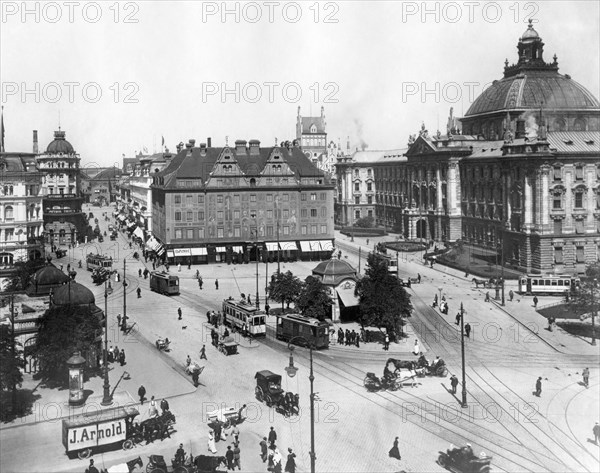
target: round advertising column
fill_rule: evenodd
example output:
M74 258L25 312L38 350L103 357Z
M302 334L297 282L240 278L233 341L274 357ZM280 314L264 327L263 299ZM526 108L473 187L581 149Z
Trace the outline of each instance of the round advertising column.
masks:
M75 352L72 357L67 360L67 364L69 372L69 405L75 406L79 406L85 403L83 386L84 374L84 366L87 360L81 356L79 352Z

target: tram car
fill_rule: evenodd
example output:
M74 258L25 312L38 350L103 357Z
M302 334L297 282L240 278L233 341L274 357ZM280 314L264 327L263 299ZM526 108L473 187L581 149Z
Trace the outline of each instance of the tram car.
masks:
M102 268L112 271L113 260L112 257L98 254L89 253L86 258L86 266L88 271L91 271Z
M518 291L520 294L533 295L553 295L562 296L566 293L572 294L578 291L580 286L580 279L570 275L527 275L519 279Z
M236 301L231 297L223 301L222 308L224 316L224 323L229 326L241 332L245 330L248 335L252 337L262 336L266 336L266 312L256 308L256 306L247 302L243 299L239 301Z
M156 292L160 294L169 295L177 295L180 293L179 282L179 277L175 276L163 271L152 271L150 274L150 290Z
M301 337L314 345L314 348L319 349L329 348L329 324L321 321L315 318L307 317L297 314L283 314L277 315L276 334L276 338L287 342L295 337ZM294 343L300 345L303 343Z

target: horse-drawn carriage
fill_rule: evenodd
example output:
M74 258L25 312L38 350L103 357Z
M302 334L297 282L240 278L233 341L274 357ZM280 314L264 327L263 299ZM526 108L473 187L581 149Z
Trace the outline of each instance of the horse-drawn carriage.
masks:
M275 409L286 417L295 414L299 414L299 395L291 392L285 392L281 387L281 375L275 374L268 370L262 370L255 374L256 383L255 392L257 400L264 402L270 407L275 407Z
M93 270L91 275L92 279L93 282L97 285L99 285L103 283L108 280L113 272L112 270L108 268L101 267Z
M238 410L234 407L225 407L210 411L207 412L207 422L210 427L214 429L214 424L219 423L221 427L226 429L232 426L236 425L238 417Z
M417 368L421 368L425 370L425 374L432 376L436 376L443 377L447 376L448 370L446 366L444 361L438 357L434 361L430 363L424 355L421 355L417 362Z
M214 456L200 455L194 458L191 454L181 460L174 458L171 459L171 466L167 465L164 456L160 455L150 455L148 461L146 469L146 473L215 473L222 470L216 470L221 466L227 469L227 459L223 456Z
M476 288L478 289L481 284L484 288L486 288L502 287L505 281L501 278L499 278L481 279L473 278L471 283L475 284Z
M129 461L125 463L114 465L107 469L101 469L100 472L103 473L133 473L136 469L140 470L143 466L143 461L139 455L136 459Z
M234 341L233 337L226 337L218 342L218 350L227 356L238 353L237 346L238 348L238 343Z
M159 351L163 351L167 352L170 351L170 341L168 338L162 339L163 338L158 338L155 342L156 347Z
M171 411L167 410L160 415L152 417L143 421L139 425L139 430L142 437L146 442L146 445L153 442L158 439L163 440L166 435L169 439L171 436L171 431L172 427L176 422L176 417Z
M460 448L452 446L445 452L439 452L438 463L441 466L455 473L490 473L490 465L492 457L482 452L479 456L474 455L471 447L468 443L467 446Z

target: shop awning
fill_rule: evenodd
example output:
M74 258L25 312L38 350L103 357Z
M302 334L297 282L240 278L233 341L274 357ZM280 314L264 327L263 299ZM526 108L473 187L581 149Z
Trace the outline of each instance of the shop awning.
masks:
M176 248L172 250L175 257L187 256L191 256L191 249L189 248Z
M303 252L311 252L312 250L311 246L309 241L299 241L301 250Z
M276 242L265 242L265 244L268 252L269 251L278 251L278 243Z
M359 305L359 300L354 294L355 287L352 287L347 289L340 288L336 289L336 291L344 306L347 307L351 307Z
M173 251L171 250L167 250L167 257L174 257Z
M318 243L320 246L321 251L333 251L334 247L332 241L333 240L318 240L311 243Z
M144 237L144 234L141 228L140 227L136 227L134 231L133 230L134 235L141 239L145 238Z
M191 248L191 255L194 256L206 256L207 254L207 249L205 248Z
M280 242L280 246L282 250L291 250L296 251L299 249L298 248L295 242L291 241L288 241L284 242Z
M243 247L241 246L232 246L232 251L235 252L241 252L239 253L243 252Z
M219 246L215 248L215 251L219 253L224 252L226 252L226 248L222 246Z

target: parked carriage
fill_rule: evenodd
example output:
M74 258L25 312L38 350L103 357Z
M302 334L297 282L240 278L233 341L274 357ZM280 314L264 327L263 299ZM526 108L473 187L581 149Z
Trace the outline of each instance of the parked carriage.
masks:
M479 456L474 455L470 446L459 448L452 446L445 452L440 451L437 462L441 466L455 473L490 473L490 465L492 457L482 452Z
M421 355L417 362L417 367L425 369L425 374L433 376L445 377L449 373L445 363L442 359L430 363L424 355Z
M229 355L238 354L238 343L234 341L233 337L227 337L219 341L218 346L218 350L224 354L228 356Z
M138 410L132 407L120 407L96 412L92 412L72 418L64 419L62 423L62 436L63 444L69 457L77 456L81 459L89 458L95 451L116 448L129 449L133 447L135 439L135 432L133 426L133 419L140 414Z
M281 387L281 382L282 378L281 375L276 374L268 370L257 371L255 375L256 382L255 393L257 400L264 402L270 407L280 403L280 399L284 393L283 389Z

